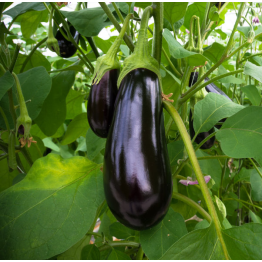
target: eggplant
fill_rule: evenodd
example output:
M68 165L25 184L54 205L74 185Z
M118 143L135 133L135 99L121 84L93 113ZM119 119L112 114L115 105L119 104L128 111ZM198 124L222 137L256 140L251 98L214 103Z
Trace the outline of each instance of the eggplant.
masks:
M106 72L103 76L98 84L93 84L90 91L89 95L87 111L87 115L89 124L93 132L98 136L103 138L107 137L112 120L114 111L114 104L118 93L117 82L119 71L118 69L113 69Z
M222 95L228 99L228 100L232 101L224 92L213 83L206 85L205 88L207 92L209 92L216 93ZM226 120L228 118L224 118L220 120L220 121L218 122L223 124ZM220 129L222 125L215 124L217 125L214 126L218 129ZM209 81L210 80L207 76L207 78L205 78L205 82Z
M105 196L110 209L119 222L130 228L137 230L144 230L150 228L160 222L164 217L168 210L172 195L172 180L170 164L167 150L165 134L162 104L160 86L158 76L150 70L143 68L138 68L127 73L121 82L115 105L115 110L113 120L109 132L106 144L104 157L103 178Z
M60 51L60 56L64 58L68 58L72 56L76 53L77 49L71 41L66 40L60 31L61 30L58 30L55 37L57 39ZM73 26L69 24L70 31L76 43L78 44L80 38L80 34L79 33ZM66 35L67 33L63 26L62 29L63 30Z
M195 139L195 141L198 145L199 144L207 137L212 133L215 132L214 128L212 128L207 132L202 132L197 135ZM193 139L195 135L195 131L193 125L193 121L192 112L190 109L189 118L189 127L190 135L191 139ZM215 136L213 136L213 137L206 141L200 148L203 149L208 149L212 147L214 145L215 141ZM197 82L198 76L198 72L192 72L190 76L189 83L190 88L192 86Z

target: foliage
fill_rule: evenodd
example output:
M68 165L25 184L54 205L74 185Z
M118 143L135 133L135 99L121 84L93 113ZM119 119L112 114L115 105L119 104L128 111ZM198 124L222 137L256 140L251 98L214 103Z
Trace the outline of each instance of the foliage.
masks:
M0 259L147 259L261 259L262 237L262 114L261 101L262 79L261 69L262 65L261 53L262 26L256 23L262 19L260 3L169 2L163 3L124 2L91 8L84 3L78 5L75 11L69 11L52 3L39 3L0 3L0 229ZM173 198L167 214L158 225L143 231L137 231L126 227L118 222L106 204L103 187L103 165L106 140L95 135L89 126L87 118L87 104L97 59L108 52L120 30L124 19L130 13L134 14L117 55L121 64L131 55L136 44L143 10L152 4L154 12L147 33L149 38L148 50L160 64L162 90L165 95L172 93L173 103L163 102L168 153L173 176ZM64 34L77 48L77 54L65 59L47 51L46 43L51 29L54 34L63 23ZM214 127L216 142L210 149L203 150L186 134L189 129L189 112L192 108L193 114L195 135L208 131ZM29 125L30 137L24 137L22 128L16 128L16 121L26 108L31 121ZM220 94L214 93L207 94L204 87L207 77L225 93L231 100ZM69 22L81 35L79 43L74 41L66 26ZM229 33L222 28L229 14L235 14L236 23L228 25ZM192 87L188 81L191 72L199 72L198 80ZM47 24L51 9L55 10L52 24ZM112 35L107 39L100 33L104 29ZM16 74L21 86L22 98L15 80ZM195 181L186 186L180 180ZM206 186L203 176L211 176ZM99 223L99 230L94 230Z

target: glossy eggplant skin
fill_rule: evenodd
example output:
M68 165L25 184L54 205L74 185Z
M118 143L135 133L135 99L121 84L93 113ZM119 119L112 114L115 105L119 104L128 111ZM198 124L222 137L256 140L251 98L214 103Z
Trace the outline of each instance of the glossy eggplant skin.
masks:
M76 53L77 49L72 42L66 40L60 31L58 30L55 37L58 41L58 43L60 51L60 56L64 58L68 58L72 56ZM76 42L78 44L80 36L79 32L71 25L69 23L71 34ZM62 26L62 31L63 29L66 35L66 30Z
M89 124L93 132L98 136L104 138L108 136L109 129L111 124L114 112L114 106L118 91L117 85L117 81L119 73L119 69L113 69L106 72L98 84L92 85L89 95L87 111L87 115Z
M128 73L122 81L120 87L115 106L114 116L106 144L103 169L104 179L104 190L107 203L110 209L119 222L130 228L137 230L144 230L150 228L160 222L164 217L168 210L172 195L172 179L170 166L166 143L161 95L158 77L155 73L147 69L139 68Z
M212 128L207 132L202 132L197 135L195 141L198 145L199 144L207 137L212 133L215 132L214 128ZM200 148L201 149L209 149L214 145L215 141L215 136L213 136L213 137L206 141ZM193 126L193 124L192 113L190 109L189 120L189 124L190 136L192 140L195 135L195 132Z

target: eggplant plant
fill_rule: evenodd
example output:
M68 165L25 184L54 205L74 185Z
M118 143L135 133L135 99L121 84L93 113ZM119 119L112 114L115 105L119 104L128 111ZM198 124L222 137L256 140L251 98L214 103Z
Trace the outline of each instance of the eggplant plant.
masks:
M261 2L152 2L70 3L58 2L16 3L0 2L0 247L0 260L66 259L71 260L151 260L262 259L262 193L262 152L261 148L262 124L261 91L262 49Z

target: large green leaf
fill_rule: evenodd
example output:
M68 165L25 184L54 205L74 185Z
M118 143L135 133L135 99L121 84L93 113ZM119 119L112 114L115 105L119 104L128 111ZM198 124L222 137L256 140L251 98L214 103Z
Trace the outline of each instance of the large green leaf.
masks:
M172 208L170 208L164 219L160 223L154 227L140 232L140 237L141 245L145 253L149 259L158 259L163 256L163 255L168 249L172 244L178 240L187 233L187 231L183 217L178 213L174 212Z
M257 66L252 63L248 61L247 61L244 68L244 73L247 75L254 77L254 78L262 83L262 76L261 72L262 70L262 66Z
M214 224L212 223L209 227L193 231L180 239L180 240L173 244L160 259L173 260L177 259L182 260L184 259L189 260L209 260L226 259L220 242L217 236ZM262 224L249 223L239 227L233 227L222 231L222 235L228 252L231 259L238 260L244 260L261 259L262 255L261 251L262 245Z
M100 260L100 254L99 249L95 246L97 245L91 244L93 245L87 245L82 249L81 256L81 260Z
M176 22L183 18L185 14L187 7L188 3L186 2L165 2L164 5L164 16L170 23L172 25Z
M28 101L27 106L28 112L33 121L39 114L41 110L43 104L50 91L51 87L51 79L46 71L44 67L37 67L18 75L22 90L25 101ZM9 101L8 96L9 95L5 94L0 102L0 105L3 109L7 117L10 127L10 128L14 128L13 123L11 115L9 109ZM15 88L14 84L12 88L14 103L16 105L18 105L16 86ZM5 127L4 123L3 118L0 118L0 126ZM19 107L16 112L19 117Z
M261 95L256 86L252 85L246 85L248 86L241 87L241 89L245 94L254 106L259 106L261 101Z
M68 126L65 134L62 141L61 140L61 145L64 145L69 144L75 141L77 138L81 136L85 136L87 131L89 127L89 124L87 118L87 114L85 113L81 113L72 120Z
M49 154L48 156L37 160L33 165L30 171L23 180L0 194L0 207L1 211L0 222L0 259L46 259L65 251L81 239L90 228L96 215L97 209L100 206L104 199L102 183L102 176L99 166L85 158L81 157L73 157L67 160L62 159L59 155Z
M169 51L172 56L177 59L186 58L188 58L188 61L189 65L194 66L204 65L207 59L202 55L197 53L192 52L185 49L184 48L174 37L168 29L164 29L163 36L167 42L169 47Z
M110 20L108 19L103 10L100 6L95 8L90 8L77 11L70 12L66 11L61 11L62 13L74 27L80 34L86 37L97 36L99 33L103 28L112 24ZM111 11L114 11L112 4L107 5Z
M122 224L118 222L113 222L109 227L109 229L110 235L115 237L119 239L125 239L131 236L135 236L135 230L128 228Z
M178 165L177 161L183 158L184 146L184 144L182 140L178 140L180 141L175 141L167 145L169 157L170 163L171 166L175 166Z
M5 15L8 15L12 17L13 19L17 17L17 16L22 14L30 10L41 11L46 10L46 8L44 4L40 2L25 2L20 4L19 4L12 8L4 12ZM49 5L49 3L46 4Z
M262 107L251 106L246 108L245 108L229 118L225 122L217 133L216 138L220 141L223 152L227 155L234 158L252 158L257 156L261 156L262 152L261 142L262 134Z
M0 87L1 85L0 94L0 101L2 98L5 94L14 84L14 79L12 75L8 70L1 78L0 76Z
M227 98L222 95L214 93L208 93L205 98L197 103L194 108L194 129L196 133L204 132L208 131L220 120L224 118L229 117L233 115L243 109L244 107L231 101Z
M85 96L85 94L81 93L81 92L70 89L70 90L66 98L66 119L73 119L78 115L82 113L82 103Z
M54 135L59 127L62 125L66 117L66 97L68 93L74 82L75 76L75 71L65 71L67 72L62 72L52 78L52 87L50 92L48 96L44 102L42 109L39 115L36 120L37 124L45 135L50 136Z
M25 38L29 38L34 34L40 23L46 20L48 16L48 11L46 10L42 11L31 11L27 12L21 16L21 29L22 33Z
M107 260L131 260L131 259L128 255L121 251L117 249L113 248L112 249L110 253L107 258Z

